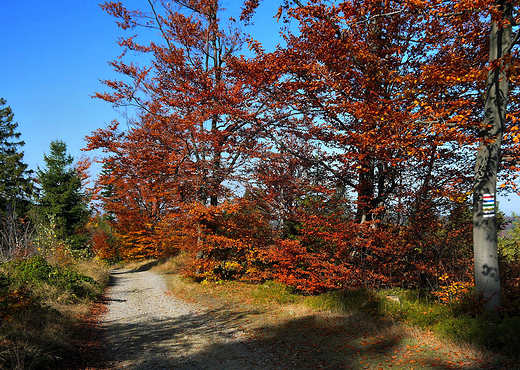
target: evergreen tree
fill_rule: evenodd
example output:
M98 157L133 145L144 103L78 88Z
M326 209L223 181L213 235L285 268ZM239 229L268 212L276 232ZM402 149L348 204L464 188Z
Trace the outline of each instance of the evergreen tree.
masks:
M44 220L52 220L55 224L57 235L68 242L72 249L81 249L85 247L88 240L86 226L90 216L87 197L83 191L80 177L78 171L73 165L74 158L66 152L66 145L64 141L57 140L50 143L50 155L43 155L46 166L44 170L38 168L37 179L40 189L38 204L36 208L37 214Z
M100 193L102 201L102 206L104 213L103 218L112 223L115 219L115 214L112 205L119 201L115 198L117 193L115 187L115 185L109 182L109 183L103 185ZM108 178L112 175L112 171L108 163L104 163L101 170L100 178Z
M22 217L26 216L29 207L33 186L30 177L31 171L27 170L28 165L23 162L24 153L20 149L25 143L19 139L21 134L16 131L18 124L13 121L14 114L9 106L5 106L6 101L0 97L0 219L13 214Z

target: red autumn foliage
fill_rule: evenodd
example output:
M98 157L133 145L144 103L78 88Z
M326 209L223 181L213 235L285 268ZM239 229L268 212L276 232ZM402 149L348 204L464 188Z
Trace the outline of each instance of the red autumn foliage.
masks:
M117 122L90 135L88 149L104 149L105 171L99 179L99 198L119 239L118 252L122 259L171 256L183 250L193 257L186 272L198 280L239 279L258 282L272 278L310 294L334 289L395 287L435 289L444 282L438 278L447 274L452 281L465 281L471 271L471 211L467 200L471 183L474 149L481 123L482 90L488 70L486 28L491 2L344 1L334 5L318 0L306 3L284 1L277 16L298 25L298 32L284 31L285 44L265 53L260 43L249 37L250 58L239 54L246 40L237 29L224 27L217 0L197 1L155 4L148 12L127 10L121 3L108 2L102 7L117 19L122 29L153 29L158 32L150 43L141 43L139 36L122 38L123 56L112 64L125 80L104 82L113 90L96 96L117 106L130 105L138 107L137 117L123 131ZM504 146L507 187L513 187L518 155L517 99L514 95ZM94 244L101 255L114 254L105 234L94 235ZM262 2L245 1L241 18L249 23ZM127 60L127 51L142 53L149 61L139 66ZM517 61L511 62L511 76L518 75Z
M117 257L117 252L113 246L109 242L109 236L101 231L95 230L92 235L91 246L93 252L100 258L107 260L116 259Z

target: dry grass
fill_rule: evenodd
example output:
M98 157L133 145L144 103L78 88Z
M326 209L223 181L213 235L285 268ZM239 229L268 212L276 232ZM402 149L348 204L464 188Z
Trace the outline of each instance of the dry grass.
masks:
M181 253L181 254L174 258L169 258L163 261L153 269L158 272L162 272L172 274L178 274L182 272L186 262L190 259L189 255L185 253Z
M107 271L108 269L108 265L102 261L96 258L90 259L76 261L73 268L80 274L88 276L92 278L99 284L103 286L107 285L108 279L108 275Z
M164 264L154 267L155 271L165 274L169 287L174 295L186 300L207 306L215 319L240 328L249 334L250 340L261 343L266 343L282 356L295 352L306 354L309 358L309 365L342 368L369 369L476 369L480 368L495 369L513 369L511 362L501 362L498 356L470 345L453 343L444 339L440 340L429 331L407 326L388 318L374 316L360 309L332 306L332 309L326 309L324 303L316 304L316 298L294 295L275 283L252 285L236 282L206 283L197 284L178 275L182 262L171 260Z
M42 308L32 308L18 314L9 321L4 321L0 326L0 368L29 369L42 367L46 364L58 364L64 353L71 352L70 339L74 332L73 330L74 322L72 318L53 310Z
M77 355L76 350L71 343L76 339L77 328L82 316L88 315L93 303L91 298L79 298L69 291L64 291L46 282L30 285L31 304L26 308L15 313L10 319L0 322L0 369L21 369L48 368L59 369L64 358ZM107 267L95 260L76 261L69 267L80 273L91 277L103 286L108 281ZM89 285L94 296L99 293L96 287Z

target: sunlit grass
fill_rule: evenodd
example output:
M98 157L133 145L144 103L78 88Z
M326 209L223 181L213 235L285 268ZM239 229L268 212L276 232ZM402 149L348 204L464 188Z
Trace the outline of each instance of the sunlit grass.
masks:
M392 348L397 358L375 355L373 360L360 358L364 365L377 367L382 360L381 368L391 368L388 364L405 366L398 359L417 361L415 369L449 366L462 368L484 364L504 368L498 360L504 355L514 362L518 360L520 347L520 321L518 317L504 317L483 313L471 314L460 304L444 305L428 293L397 289L374 291L363 289L341 292L331 292L313 296L296 295L291 288L271 281L256 285L233 281L196 283L179 275L179 261L170 261L153 269L167 274L170 287L175 295L215 308L220 308L220 314L234 316L236 323L264 338L273 338L283 330L288 341L295 340L302 335L300 330L297 335L282 328L292 326L294 322L317 327L312 330L301 329L315 346L324 345L328 341L339 349L346 348L350 357L367 350L371 353L379 348ZM322 330L334 332L332 336L324 341ZM175 266L175 273L168 272L168 266Z

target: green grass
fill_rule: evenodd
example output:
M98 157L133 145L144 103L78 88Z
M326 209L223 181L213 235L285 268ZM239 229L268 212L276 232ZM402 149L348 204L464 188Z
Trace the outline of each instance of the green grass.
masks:
M339 313L345 313L358 310L386 320L391 320L430 331L440 339L448 340L461 344L469 344L498 352L520 360L520 316L510 317L481 312L471 315L464 312L464 304L443 305L427 294L419 295L416 292L396 289L373 292L361 289L347 292L331 292L307 298L304 301L306 305L312 308L322 310L328 310Z
M301 297L295 294L294 293L293 289L282 284L272 281L268 281L258 286L258 289L251 291L251 296L254 302L258 304L288 304L297 302L301 300Z

